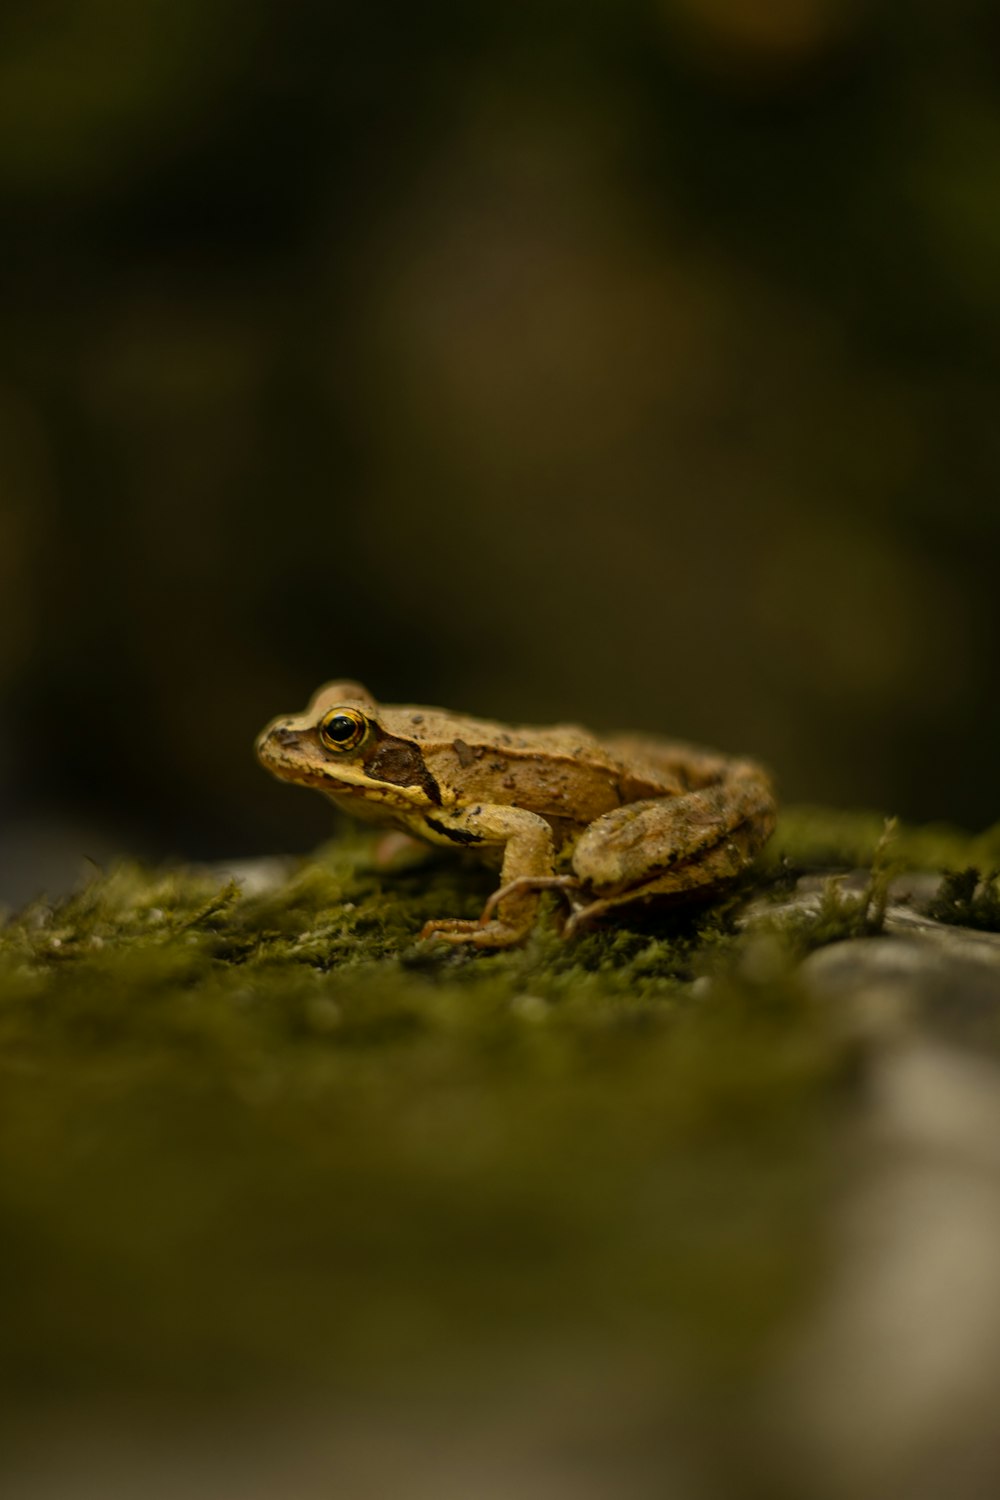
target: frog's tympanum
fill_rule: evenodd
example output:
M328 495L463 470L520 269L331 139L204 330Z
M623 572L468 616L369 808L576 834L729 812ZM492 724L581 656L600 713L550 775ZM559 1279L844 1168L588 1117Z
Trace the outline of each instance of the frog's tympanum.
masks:
M743 872L774 829L775 803L770 779L759 766L680 743L627 733L596 737L578 726L512 727L428 707L379 705L357 682L341 681L322 686L303 715L275 719L259 737L256 750L263 765L279 778L321 790L340 808L362 819L392 825L433 844L468 850L501 866L499 885L479 919L428 921L421 936L499 949L522 942L532 930L542 890L560 889L568 896L573 911L564 931L653 898L708 897Z

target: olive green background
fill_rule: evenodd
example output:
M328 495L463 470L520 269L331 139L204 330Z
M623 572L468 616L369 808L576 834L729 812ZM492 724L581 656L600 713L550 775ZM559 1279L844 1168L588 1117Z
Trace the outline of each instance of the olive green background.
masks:
M520 7L488 0L7 0L0 36L0 910L0 1036L0 1464L11 1496L356 1496L874 1500L999 1493L995 1442L996 972L912 961L898 1015L876 956L894 869L955 872L937 941L961 944L960 927L996 928L995 870L1000 424L1000 18L983 0L534 0ZM416 941L427 918L477 915L496 877L452 862L376 869L368 839L338 837L301 862L237 857L314 849L330 834L331 812L255 766L253 735L327 677L351 675L387 700L435 701L499 717L645 728L758 754L775 767L785 799L779 828L754 876L759 925L739 929L739 899L559 939L551 905L525 948L485 956ZM822 1000L814 964L836 942L856 965L855 994ZM813 904L783 911L796 871L870 869L869 885L813 881ZM974 839L922 826L940 819L995 832ZM104 867L69 896L83 855ZM921 826L881 837L886 813Z
M292 5L256 0L11 0L0 35L0 207L4 264L0 388L0 817L11 849L211 855L309 847L330 828L321 804L268 781L251 760L252 735L330 676L358 676L385 700L432 701L504 718L642 727L757 753L774 766L786 796L982 826L994 822L1000 448L1000 20L987 3L693 0Z

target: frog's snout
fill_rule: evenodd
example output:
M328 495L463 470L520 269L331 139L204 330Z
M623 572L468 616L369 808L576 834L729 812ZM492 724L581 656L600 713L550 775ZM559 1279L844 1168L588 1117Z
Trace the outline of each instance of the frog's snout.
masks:
M286 724L280 724L271 729L270 734L278 745L285 747L290 747L297 743L299 736L298 731Z
M269 724L257 738L255 747L258 758L268 767L273 763L276 751L286 751L295 747L299 739L298 731L293 727L290 721L279 721Z

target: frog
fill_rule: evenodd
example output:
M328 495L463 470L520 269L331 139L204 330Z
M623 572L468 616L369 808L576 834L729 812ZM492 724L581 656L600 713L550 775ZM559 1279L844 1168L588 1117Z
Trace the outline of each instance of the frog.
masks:
M274 718L256 739L256 754L263 767L281 780L321 791L337 808L363 821L389 826L433 846L460 850L499 868L499 882L478 918L440 918L426 921L419 938L495 951L523 944L535 929L545 891L557 891L568 903L561 934L568 939L597 922L620 920L636 908L656 903L711 899L746 872L775 828L776 802L771 775L756 762L646 733L596 733L574 724L519 727L424 705L381 705L361 683L338 679L317 689L304 713Z

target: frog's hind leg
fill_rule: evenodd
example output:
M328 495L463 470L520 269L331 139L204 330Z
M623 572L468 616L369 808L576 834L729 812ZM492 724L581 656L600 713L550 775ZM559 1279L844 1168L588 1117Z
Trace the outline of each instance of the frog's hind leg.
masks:
M757 832L746 823L730 833L724 842L692 861L680 861L659 875L630 889L598 897L584 904L576 904L563 929L564 938L571 939L583 928L613 914L620 909L652 903L677 904L711 900L749 866L760 849L762 841Z
M598 818L584 831L573 852L572 867L592 896L592 901L574 912L567 927L567 936L584 924L628 904L655 898L694 899L709 896L745 870L772 832L776 818L773 788L764 770L750 762L728 761L721 757L715 762L721 773L716 781L695 791L629 803Z

